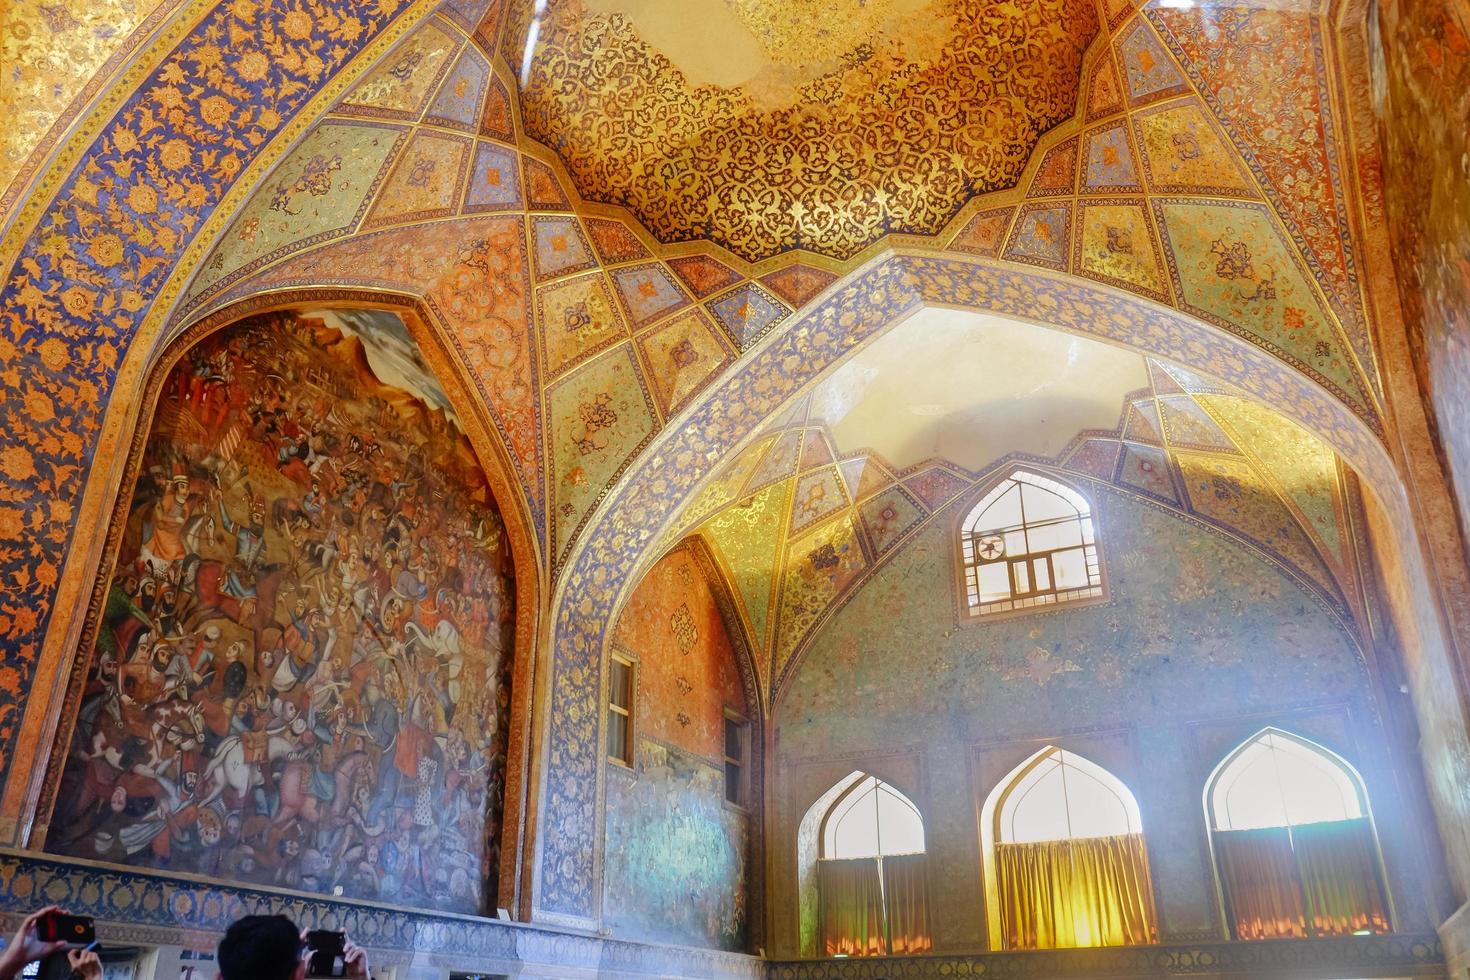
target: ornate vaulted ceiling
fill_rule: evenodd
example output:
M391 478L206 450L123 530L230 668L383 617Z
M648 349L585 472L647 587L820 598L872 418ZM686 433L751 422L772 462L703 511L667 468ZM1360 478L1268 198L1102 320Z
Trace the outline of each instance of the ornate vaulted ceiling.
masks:
M18 655L0 688L0 771L8 771L21 700L46 650L65 657L76 594L91 587L67 562L111 505L111 462L123 457L149 365L165 341L204 319L270 303L341 304L327 288L415 297L503 440L526 524L546 579L630 578L629 529L608 524L649 444L700 421L710 446L733 446L738 428L707 408L738 393L727 412L773 413L794 394L801 364L781 360L749 390L721 387L793 336L849 353L914 304L986 307L1172 355L1325 428L1339 422L1360 445L1384 434L1361 229L1380 219L1378 197L1353 190L1357 161L1341 106L1362 96L1364 79L1339 72L1330 25L1312 9L1244 4L1138 8L1127 0L1045 0L972 6L959 0L871 0L823 8L827 34L810 27L813 4L601 0L548 4L520 85L533 8L497 0L308 0L287 4L179 0L158 5L128 37L87 40L84 52L24 84L47 135L3 148L19 175L0 202L0 429L7 433L0 484L0 613ZM90 15L23 3L22 76L48 44L75 51ZM588 902L572 872L546 885L573 916ZM725 461L710 451L677 456L690 484ZM691 10L734 18L729 30L680 31ZM580 746L557 743L551 764L559 772L591 764ZM583 92L599 111L573 118L561 87ZM1170 478L1191 518L1199 507L1180 476ZM588 688L560 685L558 697L593 698ZM582 861L584 827L564 840ZM881 465L903 484L902 462ZM27 714L29 739L45 726Z
M1098 12L1091 0L869 0L839 11L819 0L708 0L673 4L626 0L574 0L550 4L521 0L512 6L511 51L532 45L520 79L526 133L558 151L585 200L624 205L662 242L709 240L752 262L795 248L845 260L889 232L936 234L970 197L1016 184L1041 134L1074 113L1084 51L1098 31Z
M728 154L700 154L704 175L666 160L648 164L669 208L690 188L740 173L763 186L771 207L738 207L732 198L707 209L704 241L663 244L666 228L640 224L641 208L597 204L579 168L580 141L610 140L628 154L681 153L683 114L703 105L743 105L739 119L809 118L799 154L768 142L761 167L824 148L833 110L796 95L837 77L873 80L878 67L905 98L947 76L956 91L921 104L957 106L966 133L1027 115L1026 146L1006 180L969 185L949 202L923 182L910 185L939 215L924 237L890 235L902 223L872 222L863 235L1082 277L1186 311L1245 337L1329 389L1372 427L1379 424L1374 364L1351 280L1351 241L1334 245L1326 265L1298 227L1318 227L1342 201L1335 168L1313 164L1341 153L1323 116L1292 145L1296 169L1287 181L1280 143L1255 117L1222 125L1206 71L1183 56L1192 49L1207 67L1229 40L1168 9L1138 15L1121 6L998 7L972 16L1018 18L1008 37L1033 56L1022 62L955 26L965 5L908 2L870 7L812 49L860 54L798 57L789 40L811 13L806 6L727 5L747 41L712 44L727 35L654 3L620 4L553 4L540 15L524 92L517 76L535 6L458 3L425 21L333 105L240 208L202 264L172 318L177 327L253 294L320 285L381 287L425 297L452 336L504 439L553 572L563 563L591 512L644 445L745 351L795 316L873 251L842 261L809 249L751 264L717 244L789 217L811 181L832 180L865 208L892 203L881 169L917 159L878 151L824 170L742 171ZM1325 79L1306 15L1251 10L1233 28L1275 32L1273 43L1301 72ZM1279 72L1261 104L1233 102L1242 111L1318 111L1317 89ZM725 98L701 101L670 87L612 82L635 56ZM828 99L846 113L895 112L910 122L928 112L857 86ZM562 118L551 151L533 138L555 99L588 85L582 116ZM921 69L947 52L984 61L991 87ZM992 159L955 148L956 126L938 110L924 133L956 151L925 150L931 161ZM623 110L612 92L630 100L661 92L667 106L641 108L628 126L606 121ZM602 151L592 155L623 181L645 171L629 157L614 168ZM928 24L922 38L900 28ZM1014 189L975 194L1020 179ZM891 119L876 132L903 132Z

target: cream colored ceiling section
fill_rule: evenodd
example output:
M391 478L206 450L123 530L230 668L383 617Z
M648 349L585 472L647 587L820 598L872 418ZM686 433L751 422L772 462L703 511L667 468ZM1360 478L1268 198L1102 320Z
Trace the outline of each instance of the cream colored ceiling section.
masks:
M766 109L792 104L803 85L839 68L844 55L873 40L885 48L905 40L925 60L932 60L954 27L953 18L942 13L940 0L866 0L837 17L829 0L616 0L587 0L588 11L603 15L625 15L651 47L666 58L695 86L711 85L726 88L748 86L752 100Z
M931 458L943 458L972 470L1011 452L1053 457L1082 429L1111 429L1125 395L1149 384L1145 360L1135 353L1051 329L988 315L928 308L899 325L849 360L813 392L809 420L825 422L841 452L870 448L901 469Z

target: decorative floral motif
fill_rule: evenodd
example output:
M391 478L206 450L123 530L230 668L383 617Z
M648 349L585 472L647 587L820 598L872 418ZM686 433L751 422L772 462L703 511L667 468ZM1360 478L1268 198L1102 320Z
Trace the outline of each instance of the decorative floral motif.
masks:
M693 84L670 59L646 42L627 15L592 13L585 4L568 0L540 14L537 51L521 93L525 127L533 137L558 149L583 197L626 206L663 242L711 239L751 262L797 247L845 259L890 230L934 234L973 192L1012 186L1020 176L1037 135L1074 112L1083 51L1098 29L1095 6L1070 0L1027 0L1008 6L965 0L946 0L930 15L935 35L835 32L855 45L778 106L763 102L770 90ZM530 0L521 0L513 17L512 47L522 44L531 19ZM811 44L814 31L780 35L784 46ZM648 119L660 119L659 138L643 137ZM979 41L990 36L1015 39L995 49ZM1045 70L1021 70L1022 59ZM664 174L691 175L673 183Z

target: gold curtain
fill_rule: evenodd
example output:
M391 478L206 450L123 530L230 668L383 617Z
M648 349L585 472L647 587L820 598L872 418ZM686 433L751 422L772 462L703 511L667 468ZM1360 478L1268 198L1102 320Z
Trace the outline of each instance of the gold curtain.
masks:
M892 945L891 952L895 955L930 951L933 945L928 923L926 878L927 854L919 853L883 857L882 872L889 931Z
M1364 929L1384 934L1390 930L1386 907L1379 881L1376 852L1371 825L1365 817L1351 820L1306 824L1291 828L1298 869L1314 932L1321 936L1348 935Z
M1216 832L1214 841L1229 918L1239 939L1303 938L1308 934L1302 889L1289 830L1282 827Z
M1034 949L1142 944L1156 942L1156 915L1144 840L1141 834L1017 844L996 844L995 853L1003 938L1007 949Z
M855 859L821 859L818 863L818 884L821 928L825 955L872 956L885 954L881 882L877 861L872 858Z

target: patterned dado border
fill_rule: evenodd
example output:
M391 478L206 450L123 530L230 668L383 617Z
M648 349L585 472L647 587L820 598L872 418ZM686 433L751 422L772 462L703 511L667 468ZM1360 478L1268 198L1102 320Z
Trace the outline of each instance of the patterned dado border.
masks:
M1201 976L1220 976L1257 978L1320 977L1397 978L1446 976L1443 954L1438 937L1431 935L1395 935L1313 940L1205 943L1178 945L923 956L881 959L838 959L767 963L767 980L922 980L960 977L1041 980Z
M986 953L887 958L763 962L756 957L708 950L627 942L533 925L343 901L283 890L242 887L0 849L0 916L11 920L44 904L58 903L72 912L96 917L104 942L175 945L209 947L230 923L245 914L285 914L303 928L344 929L374 952L423 956L448 967L520 972L519 967L546 966L604 976L651 976L717 980L921 980L958 977L1057 978L1165 977L1205 975L1247 977L1444 977L1444 956L1438 938L1432 935L1373 936L1311 941L1225 942L1105 949Z
M192 878L185 879L97 863L59 860L26 852L0 850L0 913L9 920L47 904L59 904L71 912L96 917L103 941L116 944L212 946L231 922L246 914L284 914L304 929L341 929L389 962L399 958L394 953L428 958L446 967L518 973L521 965L552 966L609 975L676 977L698 980L763 980L765 965L755 957L717 951L627 942L526 924L344 901L283 890L239 887Z

